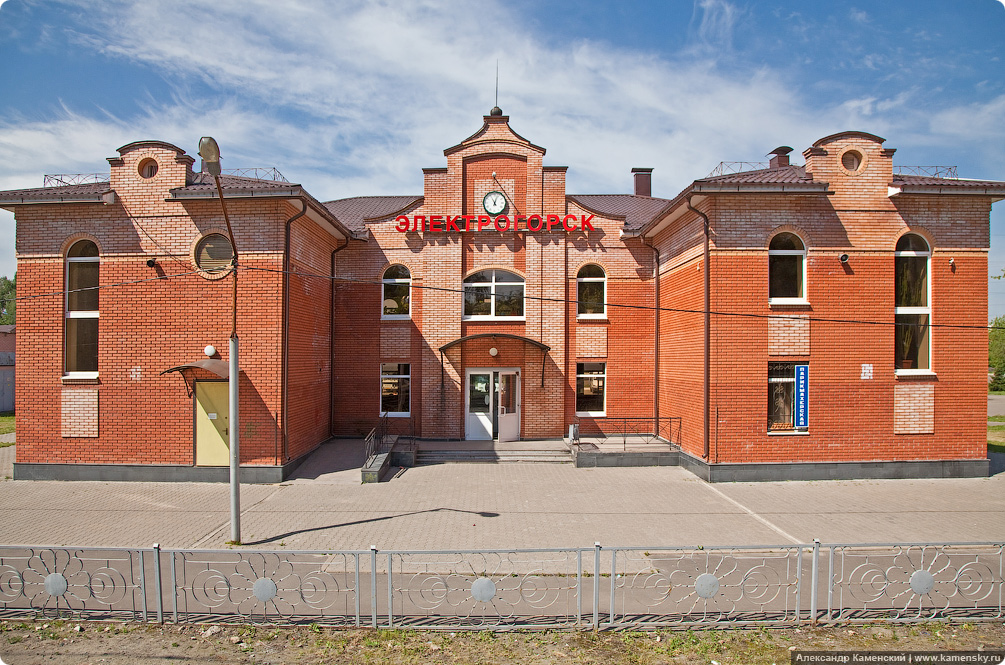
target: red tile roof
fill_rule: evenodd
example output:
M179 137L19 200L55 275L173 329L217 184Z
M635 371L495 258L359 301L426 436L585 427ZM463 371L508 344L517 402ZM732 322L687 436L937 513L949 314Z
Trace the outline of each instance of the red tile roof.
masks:
M639 228L650 221L669 205L670 201L666 199L625 194L611 194L607 195L568 195L568 199L593 213L616 219L624 219L624 229L629 230Z
M365 223L373 221L382 221L394 215L413 209L422 202L424 197L415 195L405 195L401 196L361 196L324 202L323 205L341 222L359 235L365 231Z

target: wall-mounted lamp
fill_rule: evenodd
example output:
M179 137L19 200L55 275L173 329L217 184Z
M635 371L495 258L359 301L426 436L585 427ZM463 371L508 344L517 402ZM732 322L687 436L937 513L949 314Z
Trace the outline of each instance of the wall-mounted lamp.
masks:
M954 258L950 258L949 260L949 264L950 266L954 266L955 265L955 261Z
M842 253L839 257L840 262L843 264L847 264L850 258L848 254L846 253Z
M155 266L157 262L156 258L151 258L146 261L146 265L151 268Z
M216 356L217 350L214 346L210 344L204 348L204 352L207 357L211 357Z
M498 349L494 347L493 347L488 350L490 356L495 357L498 355Z

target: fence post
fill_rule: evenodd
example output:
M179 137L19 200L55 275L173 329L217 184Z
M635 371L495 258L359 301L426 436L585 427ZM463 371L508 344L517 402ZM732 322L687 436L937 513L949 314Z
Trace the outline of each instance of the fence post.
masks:
M811 572L810 617L811 623L816 624L818 616L817 608L818 594L819 555L820 549L820 542L819 538L814 538L813 543L813 556L811 566Z
M163 596L160 555L161 553L159 543L153 543L154 561L154 573L156 589L157 619L159 624L163 624Z
M371 588L371 600L372 618L371 627L377 629L377 589L376 572L377 550L376 546L371 545L370 552Z
M599 542L595 542L594 555L594 564L593 623L593 628L595 631L599 629L599 609L600 589L599 585L600 579L600 562L601 546Z
M139 570L142 600L142 615L144 623L148 621L148 599L145 570L145 564L146 560L145 555L145 550L141 549L139 550L140 562Z

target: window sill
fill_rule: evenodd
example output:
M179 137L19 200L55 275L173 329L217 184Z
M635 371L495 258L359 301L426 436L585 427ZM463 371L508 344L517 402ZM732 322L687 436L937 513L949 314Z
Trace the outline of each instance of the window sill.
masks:
M61 377L62 384L67 385L76 385L99 384L100 382L97 372L79 372L75 373L67 374Z
M605 323L609 323L608 317L605 315L577 315L577 321L582 322L590 322Z
M379 417L398 418L405 418L410 417L410 412L390 412L388 413L381 413Z
M578 412L578 411L574 413L576 417L606 417L606 412Z
M406 314L407 315L382 315L381 318L382 321L402 321L411 319L410 315Z
M769 298L768 304L770 308L779 307L810 307L810 302L803 298Z
M770 436L806 436L810 434L808 430L770 430L766 433Z
M929 369L895 369L895 377L935 377L937 376L935 372Z
M461 321L470 322L496 322L500 323L515 322L526 322L526 316L512 317L484 316L464 316Z

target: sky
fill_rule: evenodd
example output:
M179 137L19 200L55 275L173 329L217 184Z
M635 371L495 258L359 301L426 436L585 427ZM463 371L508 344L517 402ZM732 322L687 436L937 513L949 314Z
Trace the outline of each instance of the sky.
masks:
M547 149L545 164L568 166L568 193L631 193L633 167L653 167L653 196L671 197L724 161L767 161L766 154L779 145L793 146L795 158L819 137L854 129L884 136L897 165L956 165L960 177L1005 181L1005 0L632 0L413 0L353 1L331 0L200 0L88 1L0 0L0 190L42 186L44 174L105 172L118 147L137 140L165 140L196 156L199 136L213 135L221 146L224 168L274 167L322 201L358 195L422 194L422 168L445 166L444 150L476 131L495 101L498 62L498 102L516 132ZM1005 200L991 212L991 275L1005 271ZM0 210L0 276L15 271L13 214ZM990 280L989 315L1005 315L1005 280Z

